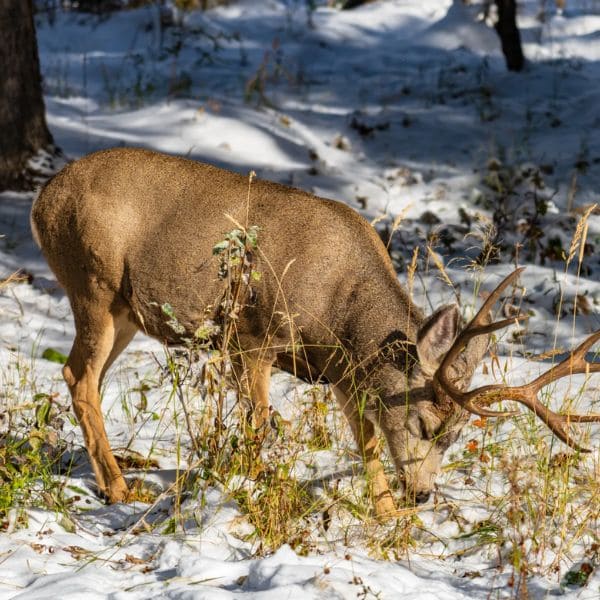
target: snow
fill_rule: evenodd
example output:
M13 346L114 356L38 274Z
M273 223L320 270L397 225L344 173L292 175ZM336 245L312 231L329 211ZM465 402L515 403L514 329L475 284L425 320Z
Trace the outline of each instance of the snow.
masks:
M506 72L494 29L478 18L483 6L446 0L380 0L353 11L339 11L320 2L313 13L300 0L233 1L232 5L194 14L172 10L184 33L177 39L174 27L156 28L160 16L155 6L115 12L108 19L58 9L53 20L37 15L39 47L49 128L69 160L104 147L134 144L259 175L349 203L369 219L404 217L390 250L400 269L409 262L415 245L421 246L414 296L427 311L459 296L465 315L510 269L508 254L481 274L464 268L482 240L465 236L461 207L480 233L492 216L494 195L483 182L499 166L521 173L544 164L544 187L535 191L547 200L548 212L539 218L547 241L557 237L567 254L577 220L590 204L600 203L600 5L589 0L568 0L562 13L546 2L544 20L538 18L540 2L520 1L520 23L528 62L524 74ZM414 543L406 555L385 557L368 545L370 527L352 515L336 514L328 532L314 515L311 550L304 556L285 545L261 557L237 503L222 489L207 487L200 497L184 499L175 532L165 533L162 519L172 509L167 493L186 462L174 449L186 434L180 409L169 398L156 361L164 361L164 349L139 335L110 371L102 397L111 445L154 456L160 466L147 474L147 484L164 493L155 504L104 505L97 495L78 426L66 418L62 432L77 460L67 484L74 500L68 519L52 507L28 509L26 526L16 523L16 512L0 536L0 598L301 598L475 599L512 597L509 567L482 544L473 544L468 527L490 519L488 496L502 499L507 483L476 469L466 474L454 465L467 441L477 435L470 425L449 452L433 503L419 511ZM32 194L5 192L0 196L0 278L21 268L32 275L32 281L0 287L0 381L6 406L31 403L33 393L57 394L61 406L69 405L58 364L40 358L45 348L68 354L74 333L70 307L30 236L28 216ZM600 325L600 215L589 216L588 238L596 250L577 274L577 258L566 270L564 262L522 248L526 309L533 313L522 340L514 343L508 333L498 343L498 363L514 385L530 379L551 365L526 354L559 348L563 353ZM600 598L600 569L596 568L585 587L559 586L562 576L585 557L580 542L561 557L559 574L540 573L529 580L530 598L544 598L562 593L568 599ZM360 488L362 475L343 424L333 428L345 453L319 451L306 459L305 470ZM558 409L565 397L578 397L578 410L600 410L598 379L568 378L550 388L550 404ZM283 373L275 374L270 393L274 406L286 419L298 418L298 401L307 389ZM441 276L424 252L424 239L439 226L426 224L425 213L448 225L454 240L436 248L456 291ZM528 416L498 424L491 435L499 443L526 437L536 430L550 446L553 438ZM533 189L524 174L515 186L530 191L508 206L508 215L527 219L523 198ZM598 472L598 428L591 428L594 451L585 464ZM143 385L148 385L146 416L133 418ZM597 520L589 523L588 546L599 543ZM498 373L478 371L474 386L486 384ZM535 459L522 439L523 461ZM522 238L507 228L509 246ZM573 319L574 302L587 307ZM557 321L556 306L563 306L563 318ZM541 562L553 563L550 548Z

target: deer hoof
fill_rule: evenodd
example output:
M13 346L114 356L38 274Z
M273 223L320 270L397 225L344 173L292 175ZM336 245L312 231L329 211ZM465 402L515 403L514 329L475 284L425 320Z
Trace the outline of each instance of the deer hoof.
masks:
M129 502L130 491L125 481L121 476L121 478L110 483L110 487L106 490L105 494L109 503L112 504L122 502Z

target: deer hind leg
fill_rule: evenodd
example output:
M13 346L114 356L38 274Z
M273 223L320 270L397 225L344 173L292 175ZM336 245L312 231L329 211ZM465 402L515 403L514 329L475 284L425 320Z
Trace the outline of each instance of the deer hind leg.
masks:
M240 353L232 362L237 383L241 396L249 399L251 418L247 420L252 424L253 428L258 429L263 428L269 417L269 392L271 373L274 357L262 350L253 350Z
M113 317L115 329L115 334L111 351L103 366L99 382L99 387L101 386L107 371L116 359L123 351L131 341L139 329L129 317L129 311L124 311Z
M101 409L99 386L106 370L131 339L135 331L130 322L123 318L124 308L116 312L109 309L110 303L103 304L96 298L94 302L87 301L83 302L75 300L73 306L76 328L76 336L67 362L63 370L63 374L71 393L74 410L82 430L90 461L95 474L98 487L111 503L127 500L128 488L109 445Z
M355 400L350 400L337 388L333 387L334 394L349 423L364 462L369 492L374 504L375 514L380 519L390 518L396 511L396 507L383 466L379 458L379 444L374 425L362 415L358 405Z

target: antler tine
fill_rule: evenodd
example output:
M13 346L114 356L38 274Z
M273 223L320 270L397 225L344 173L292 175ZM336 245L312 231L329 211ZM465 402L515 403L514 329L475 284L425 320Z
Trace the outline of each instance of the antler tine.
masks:
M590 452L590 450L581 446L571 437L568 427L570 422L581 422L577 417L583 417L587 423L600 419L600 415L565 415L554 412L539 401L536 395L531 395L524 389L528 386L509 388L500 385L498 386L486 386L477 390L474 390L475 394L471 393L473 397L468 400L478 408L477 414L484 414L490 412L480 406L480 403L488 404L493 402L505 400L518 402L534 412L558 438L570 447L581 452ZM519 414L519 411L512 411L511 416ZM479 403L475 405L475 400L479 396Z
M464 341L469 341L474 337L491 333L497 330L505 328L520 321L524 321L529 319L529 315L522 314L518 314L513 317L490 323L486 325L477 326L469 330L465 336L466 340ZM471 323L467 326L471 328Z
M600 340L600 329L589 336L562 361L541 375L527 386L536 392L553 381L568 375L576 374L600 372L600 363L590 363L586 360L585 356L587 352L596 342Z
M519 267L503 279L501 283L492 291L480 309L468 325L469 328L472 325L479 326L484 324L492 307L498 300L506 288L517 279L525 267ZM513 320L506 320L508 325ZM503 324L506 321L502 321Z
M600 340L600 329L589 336L562 361L544 373L529 384L523 387L527 392L529 402L522 402L539 416L557 436L570 446L579 450L589 452L572 441L569 435L568 428L569 423L600 422L600 414L591 413L584 415L555 413L543 405L537 397L537 393L544 387L553 381L572 374L583 374L600 372L600 363L591 363L586 360L586 352Z
M502 417L500 418L515 416L519 414L519 410L510 410L496 411L485 408L485 406L508 399L517 400L516 398L507 398L507 388L504 384L496 385L489 385L478 388L468 392L462 392L453 386L452 393L441 383L442 388L452 399L464 409L476 415L486 417Z
M582 446L571 437L569 430L570 421L574 421L572 417L577 415L567 415L556 413L546 407L535 397L530 405L525 401L521 402L536 414L556 436L568 446L582 453L589 453L591 450ZM600 419L600 414L596 416Z
M585 354L594 346L596 342L600 341L600 329L586 338L571 354L575 357L581 356L585 359Z
M581 452L589 453L591 450L581 446L571 437L569 430L570 423L591 422L600 422L600 414L590 414L586 415L557 413L548 408L538 399L537 395L532 395L526 392L522 397L506 398L508 400L515 400L530 409L537 417L541 419L552 432L568 446ZM521 389L528 387L524 386Z
M444 357L434 377L434 385L436 392L440 391L446 394L464 409L479 416L492 417L505 417L517 415L519 411L493 411L479 406L474 402L474 398L480 395L472 392L462 392L447 377L448 368L456 359L471 339L480 335L484 335L508 326L518 321L527 319L528 315L518 315L512 318L491 323L487 322L491 309L506 288L517 279L525 267L521 267L516 269L502 280L498 286L493 290L475 316L460 333L453 344ZM496 386L486 386L486 390L496 389Z
M544 405L539 399L537 395L542 388L554 381L568 375L592 372L600 372L600 363L588 363L585 357L586 353L594 344L600 340L600 330L588 337L562 361L529 383L521 386L513 386L493 385L485 386L464 394L464 407L470 410L474 406L479 414L490 413L481 406L486 405L502 400L515 401L525 406L544 422L552 432L571 448L584 452L591 451L579 445L570 435L569 428L570 423L595 422L600 422L600 414L591 413L585 415L556 413Z
M475 337L487 334L510 325L516 321L528 319L528 315L518 315L512 318L493 323L486 322L489 317L489 312L502 293L520 274L524 270L524 266L516 269L506 277L502 281L491 293L475 316L460 333L452 346L446 354L438 370L442 375L446 371L448 367L457 357L469 341Z

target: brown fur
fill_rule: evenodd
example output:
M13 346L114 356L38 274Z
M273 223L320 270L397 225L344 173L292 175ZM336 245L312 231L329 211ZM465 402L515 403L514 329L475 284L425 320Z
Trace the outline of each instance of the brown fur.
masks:
M444 450L435 438L455 437L466 419L458 407L448 411L445 399L435 397L430 381L434 369L455 338L458 319L457 307L446 307L427 320L400 286L387 252L373 228L348 206L275 183L260 180L252 182L246 222L248 178L208 165L144 150L123 148L97 152L68 165L45 186L32 208L31 225L50 266L69 296L77 332L64 372L99 486L112 502L127 498L127 487L109 447L100 410L99 387L106 370L139 329L165 342L178 342L159 306L170 303L178 320L190 333L215 312L225 284L217 277L218 263L211 250L238 223L259 226L259 248L255 258L262 279L256 284L256 301L242 310L237 329L245 360L241 367L255 407L255 420L259 426L267 414L270 367L275 364L306 377L317 375L330 382L349 421L366 464L379 516L394 512L394 505L379 458L374 424L382 429L402 480L413 495L430 491ZM486 348L480 345L467 349L465 363L457 366L457 377L465 387ZM301 341L302 353L296 362L288 349Z

